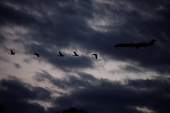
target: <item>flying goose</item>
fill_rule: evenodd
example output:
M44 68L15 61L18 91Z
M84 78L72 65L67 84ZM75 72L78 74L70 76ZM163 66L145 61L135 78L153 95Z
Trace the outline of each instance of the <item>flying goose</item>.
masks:
M64 56L59 50L59 55L57 56L63 57Z
M72 56L79 56L74 50L74 54L76 54Z
M97 60L97 54L93 54L95 57Z
M15 51L14 53L11 49L11 53L8 54L12 55L15 55Z
M41 56L37 53L32 54L35 55L38 57Z

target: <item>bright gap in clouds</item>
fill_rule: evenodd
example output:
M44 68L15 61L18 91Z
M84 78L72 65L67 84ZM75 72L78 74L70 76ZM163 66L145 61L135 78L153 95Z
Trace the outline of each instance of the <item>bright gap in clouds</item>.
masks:
M95 69L87 69L86 72L93 75L94 76L99 79L101 78L108 79L114 81L123 81L127 79L150 79L154 77L157 77L158 75L158 74L152 71L146 71L148 69L144 69L140 67L137 68L141 69L146 70L142 72L135 73L132 71L126 71L123 69L121 68L128 65L132 65L132 66L136 67L138 66L134 65L133 66L131 61L131 63L118 61L114 60L110 60L104 61L101 59L97 61L93 61L95 62ZM135 62L134 64L136 64Z

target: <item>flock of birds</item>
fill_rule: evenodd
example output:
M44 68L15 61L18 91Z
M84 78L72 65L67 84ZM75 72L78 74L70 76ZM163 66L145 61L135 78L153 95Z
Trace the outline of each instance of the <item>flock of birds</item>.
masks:
M59 51L59 55L58 56L62 57L66 56L64 55ZM15 52L11 50L11 53L8 54L12 55L15 55ZM40 57L40 54L36 53L32 54L35 55L38 57ZM74 50L74 55L71 56L79 56ZM97 60L97 54L93 54L95 57Z

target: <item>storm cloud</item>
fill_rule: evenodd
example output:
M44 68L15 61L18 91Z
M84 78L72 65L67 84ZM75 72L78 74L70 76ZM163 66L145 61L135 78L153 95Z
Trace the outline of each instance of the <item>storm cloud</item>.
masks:
M47 1L43 0L39 1L31 0L0 0L0 59L0 102L6 109L6 113L13 112L22 113L33 112L52 113L74 107L93 113L93 112L100 113L126 112L131 113L169 113L169 108L168 103L170 102L169 93L169 87L170 61L169 57L170 41L170 20L170 2L167 0L151 0L147 1L141 0L118 0L72 0L68 1L64 0L49 0ZM137 43L144 42L148 43L153 39L157 40L153 46L136 49L132 48L114 48L114 45L121 43ZM75 50L79 55L78 57L71 56ZM96 59L91 54L97 53L100 59ZM10 50L13 50L17 53L14 55L9 55ZM60 50L65 56L61 57L57 56ZM38 58L32 54L35 52L41 55ZM146 76L139 80L141 74ZM12 78L7 75L14 75ZM113 78L119 79L119 81L114 80Z
M60 88L66 90L73 88L74 90L70 93L72 94L64 94L55 100L55 104L56 106L60 106L59 109L63 109L68 107L68 108L72 106L88 110L90 112L106 112L110 113L114 111L115 112L122 112L127 111L133 113L142 113L146 110L147 111L148 110L153 112L162 113L160 112L168 113L169 109L167 105L170 100L169 96L169 86L170 82L169 78L166 78L162 77L153 79L141 80L143 79L131 80L127 79L124 85L120 82L116 81L110 81L106 79L98 79L94 77L91 75L84 73L79 73L80 77L71 76L68 78L59 79L55 78L51 78L51 76L46 72L44 72L35 76L40 79L36 79L42 82L43 80L48 79L50 83L51 83ZM137 109L138 108L143 108L144 111ZM84 87L83 89L80 87ZM53 109L52 107L51 110Z
M0 102L5 108L6 109L5 112L9 113L14 111L19 113L24 112L34 112L32 113L41 112L45 113L45 108L42 106L36 103L29 103L29 100L34 100L49 101L50 98L51 100L51 93L47 90L44 89L40 87L35 87L31 86L28 84L21 81L15 77L11 77L11 79L10 80L6 80L4 79L0 81Z
M164 78L164 77L147 80L137 79L139 80L126 80L125 85L118 81L112 81L105 79L98 79L89 74L83 73L77 73L81 76L78 77L74 76L70 76L70 78L66 80L67 79L59 79L55 78L51 79L51 76L46 72L44 72L40 75L36 75L39 79L41 76L41 83L45 79L49 79L49 82L60 88L64 90L73 89L70 93L60 93L60 96L55 98L50 95L55 92L50 92L44 88L32 86L29 84L22 81L15 77L11 77L7 80L4 79L0 81L0 92L1 97L0 102L7 109L7 113L15 110L20 113L20 112L24 112L28 111L33 112L46 112L53 113L51 112L61 111L67 108L74 107L83 109L89 112L100 112L98 113L106 112L110 113L115 112L125 112L125 111L133 113L142 113L146 111L150 111L158 113L168 113L169 111L168 103L170 102L169 93L170 95L169 89L169 85L170 81L169 78ZM47 102L52 102L54 107L48 107L47 112L43 106L37 103L30 103L29 100L37 100ZM83 86L85 88L80 88ZM12 103L10 102L12 99Z
M29 51L36 47L39 52L44 48L53 50L52 48L59 50L69 48L73 46L83 48L85 53L96 51L103 55L116 60L125 61L130 61L138 62L138 66L154 71L165 74L169 72L169 54L168 50L169 46L168 42L170 41L167 37L169 36L169 12L168 12L170 3L166 0L153 2L147 1L139 1L137 2L133 0L127 1L122 0L118 2L113 1L109 1L105 2L100 0L92 1L89 0L85 1L47 1L49 2L41 1L30 2L26 1L23 2L15 0L15 1L8 0L6 1L2 1L0 5L2 6L0 11L4 15L0 17L2 25L13 25L13 24L26 27L34 31L28 35L32 37L31 40L36 42L40 44L39 46L32 44L28 46L26 45L26 51ZM115 50L114 45L118 43L150 42L153 39L158 39L154 46L146 48L142 48L139 50L135 50L126 48L122 49ZM91 66L91 62L84 57L80 60L85 62L80 62L86 66ZM53 52L49 52L48 56L45 57L48 59L53 59L51 57ZM51 63L55 62L55 60L47 60ZM69 66L71 63L64 62L70 67L74 65ZM89 64L84 64L87 62ZM102 24L101 22L105 22ZM58 62L54 63L57 64Z

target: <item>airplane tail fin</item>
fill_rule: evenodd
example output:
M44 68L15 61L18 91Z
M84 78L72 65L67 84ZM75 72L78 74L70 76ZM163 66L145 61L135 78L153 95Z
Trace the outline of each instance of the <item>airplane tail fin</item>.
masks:
M154 39L149 43L152 45L154 45L154 42L158 40Z

